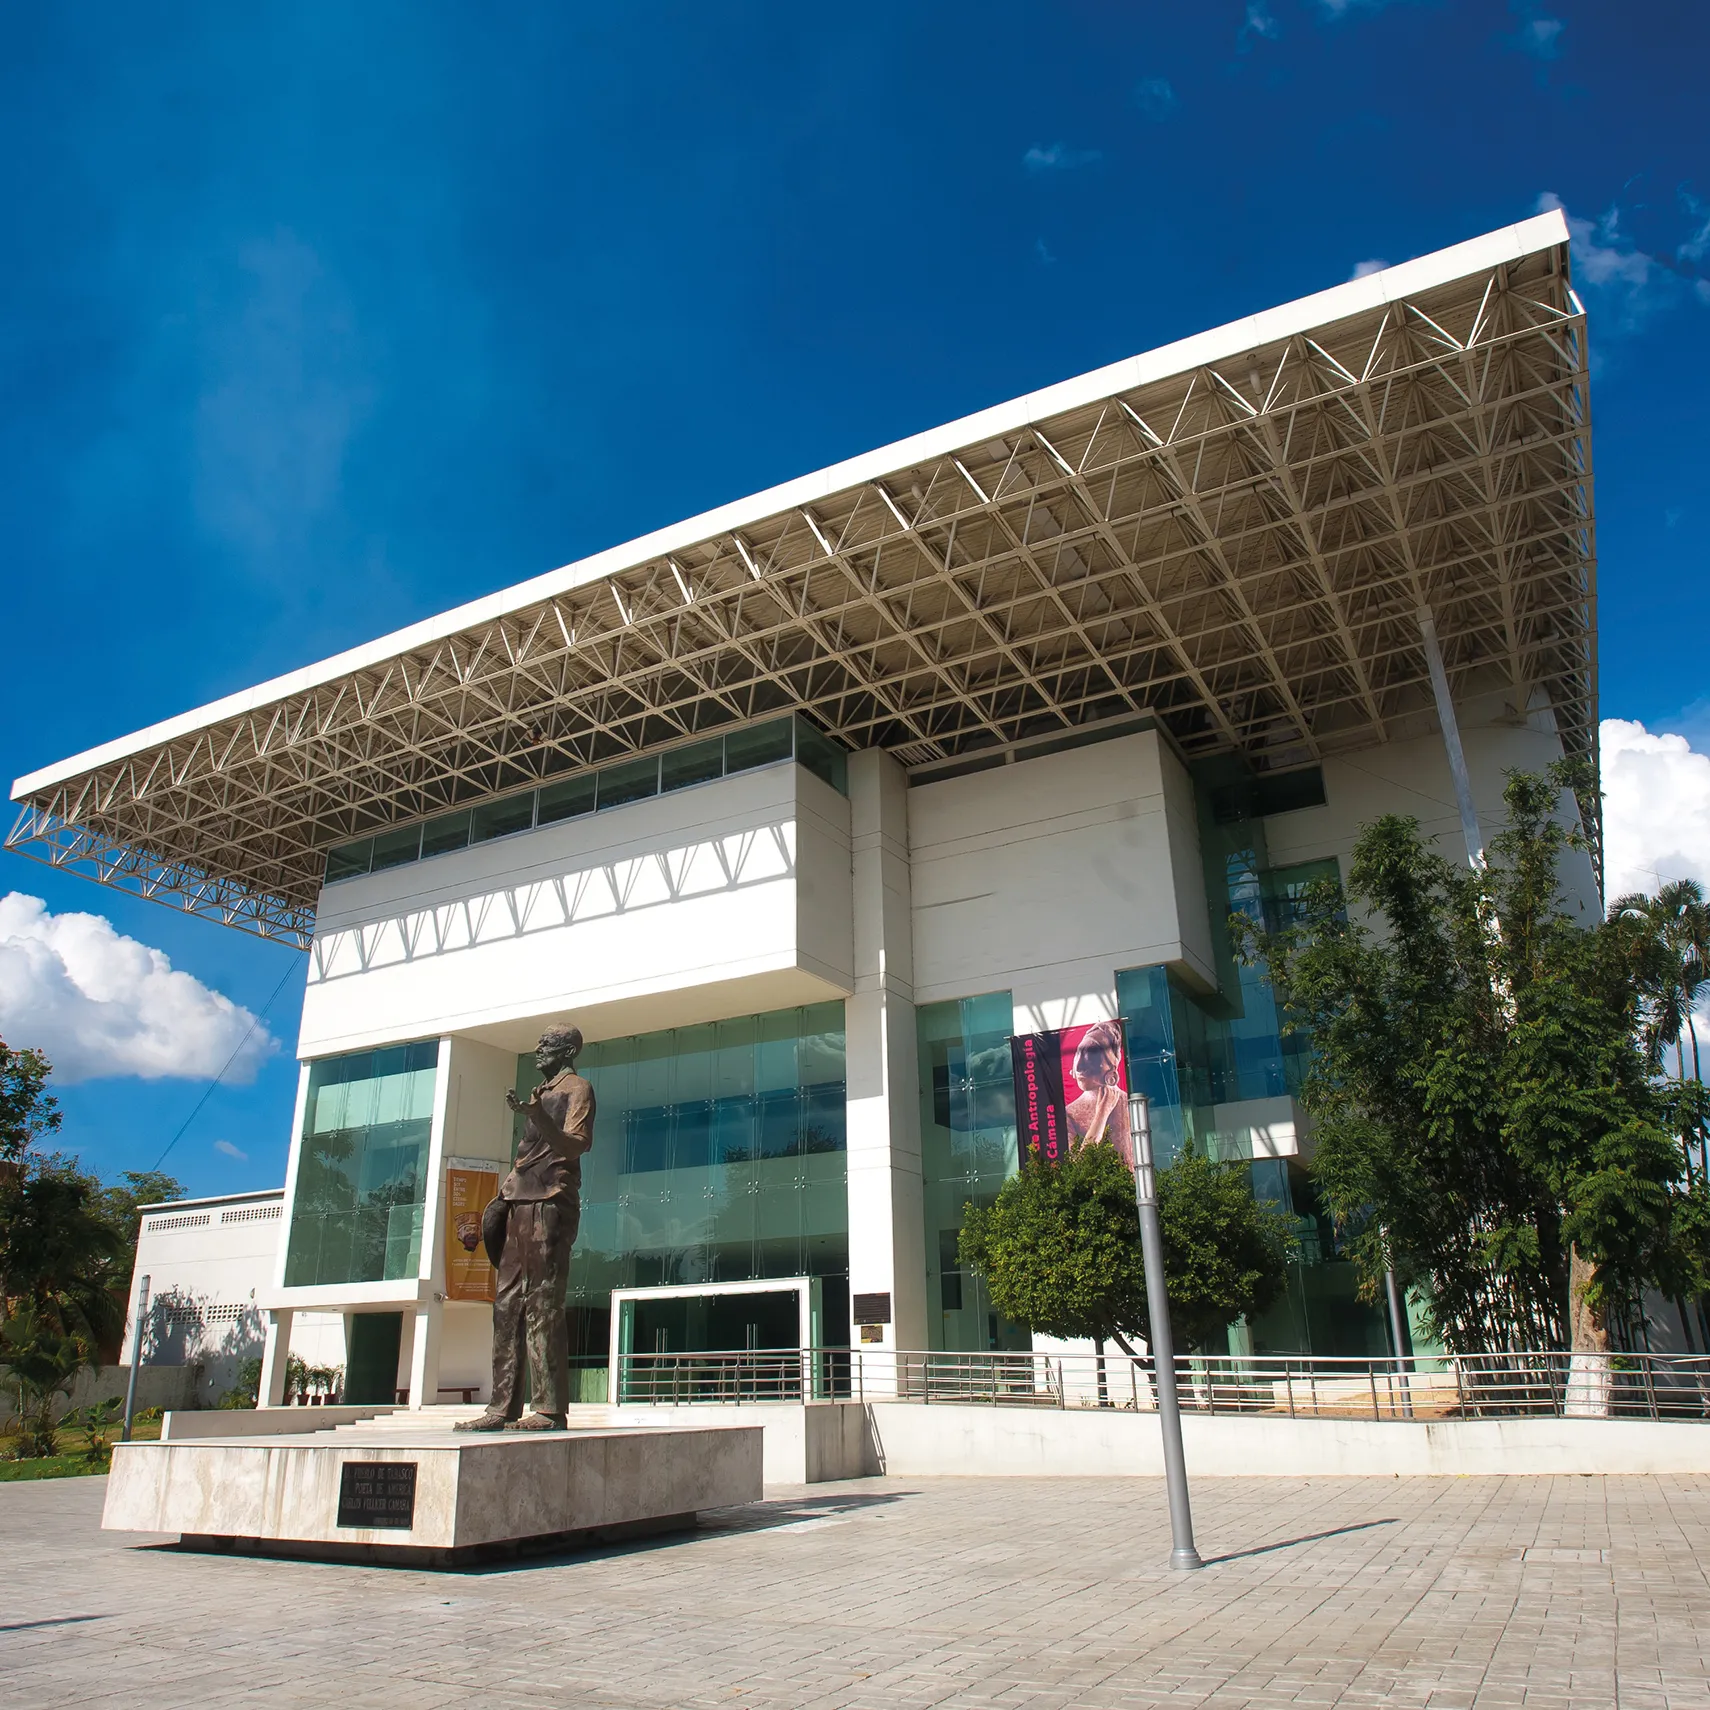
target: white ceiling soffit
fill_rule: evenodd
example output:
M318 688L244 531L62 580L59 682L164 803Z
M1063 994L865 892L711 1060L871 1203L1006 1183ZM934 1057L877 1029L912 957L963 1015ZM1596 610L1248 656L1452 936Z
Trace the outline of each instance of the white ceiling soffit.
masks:
M1570 286L1565 220L1551 213L1026 396L620 546L21 778L9 847L271 938L308 941L327 847L365 832L732 722L799 708L852 748L882 746L908 765L1138 711L1154 714L1189 756L1236 750L1257 770L1282 768L1434 727L1417 612L1431 606L1457 697L1498 690L1518 710L1548 699L1569 751L1595 757L1594 556L1584 314Z

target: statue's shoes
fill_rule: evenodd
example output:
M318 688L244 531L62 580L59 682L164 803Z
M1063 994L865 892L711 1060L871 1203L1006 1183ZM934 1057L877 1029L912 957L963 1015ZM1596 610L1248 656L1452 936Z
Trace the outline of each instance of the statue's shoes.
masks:
M567 1428L567 1417L548 1415L537 1412L532 1412L525 1417L509 1425L508 1429L521 1432L539 1432L563 1430Z
M454 1430L460 1432L500 1432L506 1429L510 1423L502 1412L489 1409L476 1418L457 1422L454 1426Z

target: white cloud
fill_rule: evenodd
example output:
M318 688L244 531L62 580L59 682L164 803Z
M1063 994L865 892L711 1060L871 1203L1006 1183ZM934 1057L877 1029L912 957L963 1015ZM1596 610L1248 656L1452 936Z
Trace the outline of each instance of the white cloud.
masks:
M1350 275L1350 279L1358 279L1385 270L1390 264L1385 260L1378 257L1360 261L1356 263Z
M1534 17L1523 21L1515 36L1516 43L1523 52L1540 59L1555 59L1560 52L1559 39L1565 26L1562 20L1549 17Z
M1275 40L1281 36L1281 25L1262 0L1252 0L1246 9L1245 20L1237 35L1237 51L1246 52L1256 39Z
M1072 148L1060 141L1046 147L1036 145L1027 149L1022 158L1029 172L1037 173L1061 170L1073 170L1096 162L1102 158L1102 152L1095 149L1082 150Z
M1575 283L1597 294L1615 314L1614 330L1633 331L1656 309L1671 305L1688 293L1710 306L1710 283L1701 272L1702 259L1710 247L1710 211L1684 191L1679 200L1695 224L1692 233L1670 253L1639 250L1623 227L1620 208L1613 205L1594 221L1569 213L1559 195L1546 191L1537 198L1537 212L1559 209L1565 214L1570 234Z
M0 897L0 1035L13 1045L37 1047L48 1056L60 1081L69 1083L110 1076L214 1078L231 1058L228 1079L247 1084L278 1044L250 1012L172 965L164 953L118 932L105 917L81 913L52 914L40 898L13 891Z
M1610 899L1631 891L1653 892L1668 879L1692 877L1710 887L1710 755L1694 749L1685 735L1652 733L1637 721L1606 719L1600 725L1605 856L1606 894Z
M213 1150L238 1161L248 1161L249 1155L230 1142L224 1139L213 1142Z
M1179 100L1169 80L1161 77L1150 77L1142 80L1136 87L1134 94L1134 103L1147 118L1160 122L1170 117L1179 106Z

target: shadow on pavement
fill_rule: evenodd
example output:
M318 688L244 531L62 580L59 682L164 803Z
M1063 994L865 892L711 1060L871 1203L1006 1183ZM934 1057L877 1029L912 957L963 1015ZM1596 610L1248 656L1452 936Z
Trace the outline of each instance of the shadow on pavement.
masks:
M1204 1558L1204 1567L1273 1552L1382 1526L1400 1523L1395 1516L1355 1524L1295 1538L1281 1540L1252 1548Z

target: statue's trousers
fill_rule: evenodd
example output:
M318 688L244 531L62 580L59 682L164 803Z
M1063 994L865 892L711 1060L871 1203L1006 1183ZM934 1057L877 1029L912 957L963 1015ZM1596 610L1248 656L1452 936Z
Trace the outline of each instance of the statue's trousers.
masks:
M530 1406L536 1413L563 1416L568 1406L568 1352L566 1290L570 1258L579 1223L579 1204L561 1201L507 1202L506 1238L497 1272L493 1324L493 1388L490 1407L512 1419L521 1416L524 1360L531 1378Z

